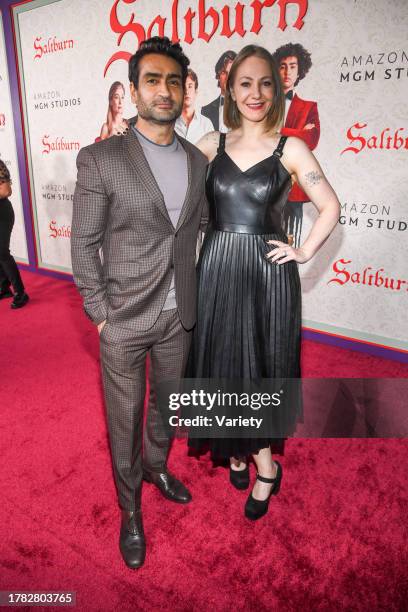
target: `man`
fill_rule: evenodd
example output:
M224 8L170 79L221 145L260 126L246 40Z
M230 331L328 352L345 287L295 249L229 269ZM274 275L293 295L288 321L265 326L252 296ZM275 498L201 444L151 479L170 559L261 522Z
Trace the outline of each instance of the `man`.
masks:
M191 495L184 485L168 472L166 465L169 444L155 399L155 386L162 380L178 379L182 376L190 343L190 331L195 323L195 247L202 213L206 206L204 191L206 159L194 146L174 134L174 124L181 111L189 61L178 44L172 44L168 38L154 37L142 43L129 62L130 96L138 111L137 121L126 135L113 137L82 149L77 157L78 178L75 192L72 231L72 261L75 281L83 297L86 312L97 326L100 334L101 361L114 473L122 519L119 542L122 555L128 567L136 569L144 563L145 545L140 506L142 478L156 485L166 498L179 503L189 503ZM143 409L145 393L145 364L148 351L150 355L151 387L142 454ZM99 256L100 246L103 252L103 266Z
M222 132L227 132L228 130L224 123L223 119L224 99L228 75L233 61L237 55L233 50L228 50L221 55L215 66L215 77L217 80L218 86L220 89L220 94L217 98L201 109L201 113L211 121L215 130Z
M183 107L181 116L176 120L175 129L178 134L192 143L195 144L207 133L214 131L214 126L210 120L195 109L195 104L197 96L198 84L198 78L195 72L189 68L185 86Z
M4 162L0 159L0 300L7 298L13 298L11 305L11 309L18 309L25 306L30 299L25 290L21 276L14 258L10 252L10 239L15 220L14 211L11 203L8 198L12 193L12 183L9 170ZM10 290L12 285L15 294Z
M320 125L318 111L316 102L303 100L295 92L295 88L306 75L312 65L310 53L300 44L289 43L278 48L273 55L279 69L286 99L285 106L285 121L284 126L281 130L281 134L287 136L296 136L305 141L310 150L314 150L318 143L320 135ZM309 198L296 183L290 192L288 200L284 210L285 226L286 233L295 237L293 246L298 247L300 242L303 214L303 203L309 202Z

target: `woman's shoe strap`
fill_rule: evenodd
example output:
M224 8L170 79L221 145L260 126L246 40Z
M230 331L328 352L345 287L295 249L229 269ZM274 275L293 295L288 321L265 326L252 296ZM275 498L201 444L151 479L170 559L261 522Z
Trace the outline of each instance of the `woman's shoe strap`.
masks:
M272 484L276 481L276 477L274 478L268 478L261 476L258 473L256 478L262 482L270 484Z

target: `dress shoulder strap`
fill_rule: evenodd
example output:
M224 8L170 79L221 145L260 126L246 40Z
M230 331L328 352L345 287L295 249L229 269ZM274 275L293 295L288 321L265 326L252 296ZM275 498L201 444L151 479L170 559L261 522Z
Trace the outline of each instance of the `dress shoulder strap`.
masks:
M282 158L283 150L284 146L287 139L287 136L282 136L279 141L277 146L273 154L274 155L280 158L281 156Z
M219 142L217 152L217 154L221 154L223 151L224 153L225 147L226 133L220 133Z

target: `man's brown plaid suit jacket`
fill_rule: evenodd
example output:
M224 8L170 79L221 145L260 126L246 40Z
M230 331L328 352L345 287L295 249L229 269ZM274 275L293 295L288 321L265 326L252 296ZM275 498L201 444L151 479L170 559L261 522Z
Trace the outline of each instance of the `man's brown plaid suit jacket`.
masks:
M161 313L174 271L176 296L179 315L184 328L188 330L194 326L196 315L196 283L195 260L198 229L206 224L208 216L208 207L205 195L205 178L207 158L193 145L177 135L187 154L189 182L185 200L176 229L171 223L162 194L153 176L134 131L130 130L125 136L115 136L83 148L77 158L78 177L74 197L71 244L72 263L74 279L84 299L84 308L89 317L97 324L105 320L135 330L145 331L152 327ZM102 246L102 263L99 251Z

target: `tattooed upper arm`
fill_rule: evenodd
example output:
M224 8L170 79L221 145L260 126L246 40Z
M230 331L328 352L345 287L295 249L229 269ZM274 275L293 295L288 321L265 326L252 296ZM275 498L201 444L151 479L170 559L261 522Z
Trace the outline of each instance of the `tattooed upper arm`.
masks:
M284 150L287 148L285 161L287 166L297 178L298 185L305 193L320 212L333 205L337 209L339 206L336 196L317 160L304 142L297 138L289 138Z
M322 174L320 172L316 171L310 171L304 175L304 182L309 186L313 186L319 183L323 178Z

